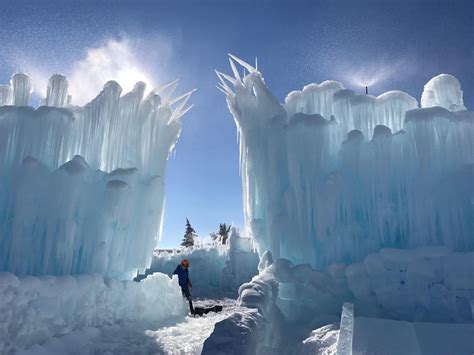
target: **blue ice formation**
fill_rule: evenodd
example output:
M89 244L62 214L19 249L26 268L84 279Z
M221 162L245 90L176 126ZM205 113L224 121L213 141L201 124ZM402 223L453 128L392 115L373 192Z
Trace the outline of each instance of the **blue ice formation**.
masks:
M474 114L464 107L459 80L450 75L442 74L430 80L425 86L419 107L417 100L404 92L391 91L378 96L360 95L334 81L308 85L301 91L290 92L283 105L272 95L259 71L244 61L231 55L232 76L217 72L220 81L219 88L226 96L228 106L235 119L240 139L240 154L245 224L259 244L259 253L269 249L276 258L286 258L297 264L306 262L319 269L335 262L353 263L383 248L397 248L408 249L425 246L446 246L456 251L474 251L474 219L473 208ZM237 63L249 72L244 77L240 74Z
M82 273L97 273L118 278L130 278L139 269L144 271L150 264L153 250L160 235L164 201L164 177L167 158L177 142L181 128L180 119L190 107L185 107L192 91L175 99L171 98L176 88L177 80L153 91L145 97L145 84L138 82L132 91L123 95L121 87L114 81L106 83L102 92L84 107L73 106L68 91L68 81L64 76L54 75L50 78L46 96L38 109L28 106L32 90L31 79L26 74L14 74L9 85L0 86L0 271L9 271L19 275L58 275Z

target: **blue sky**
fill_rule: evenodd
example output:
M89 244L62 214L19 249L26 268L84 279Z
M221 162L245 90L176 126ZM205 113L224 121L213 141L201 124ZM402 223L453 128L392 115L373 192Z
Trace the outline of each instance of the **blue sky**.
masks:
M289 91L302 88L306 84L331 79L340 80L346 87L362 90L358 85L359 78L376 77L381 79L370 87L372 95L393 89L405 90L419 100L424 83L439 73L452 73L461 81L466 106L472 110L474 103L474 1L374 1L178 1L22 1L0 1L0 83L6 83L13 71L25 71L42 75L73 72L90 48L102 48L112 41L128 42L133 61L157 84L179 77L181 91L198 88L191 100L196 106L183 120L183 130L174 156L168 162L164 234L161 247L175 247L182 238L186 216L202 237L216 229L221 222L243 225L241 182L239 174L238 151L235 126L222 94L215 89L216 79L214 69L230 72L226 53L230 52L250 62L257 56L260 69L273 93L282 100Z

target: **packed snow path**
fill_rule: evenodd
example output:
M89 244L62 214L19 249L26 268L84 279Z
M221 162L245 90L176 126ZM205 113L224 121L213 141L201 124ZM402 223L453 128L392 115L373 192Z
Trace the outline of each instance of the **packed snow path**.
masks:
M158 327L156 325L137 322L94 328L87 328L72 332L60 338L52 338L42 345L36 345L29 349L19 353L23 355L58 354L170 354L174 355L183 354L201 354L203 344L212 332L216 323L228 317L236 307L235 300L229 299L220 299L216 300L206 299L194 301L196 306L206 306L219 304L224 306L223 311L219 313L212 312L201 317L187 316L185 320L177 323L173 319L169 320L169 325Z

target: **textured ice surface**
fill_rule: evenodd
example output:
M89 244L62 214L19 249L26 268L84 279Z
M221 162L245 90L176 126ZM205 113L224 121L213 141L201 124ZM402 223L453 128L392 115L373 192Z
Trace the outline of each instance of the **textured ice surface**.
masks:
M54 337L62 336L71 332L92 327L99 327L132 321L151 322L156 326L167 323L170 319L182 320L189 310L182 297L176 276L173 280L163 274L156 274L139 283L130 281L116 281L112 279L105 279L99 275L83 275L55 277L51 276L35 277L29 276L18 278L10 273L0 273L0 352L9 353L28 348L35 344L41 344Z
M463 94L460 83L454 76L447 74L442 74L433 78L425 85L421 100L421 107L430 107L439 106L452 111L467 110L466 109L463 103Z
M154 90L144 99L145 85L139 82L131 92L121 96L122 88L115 82L108 82L98 96L84 107L70 106L68 98L68 80L62 75L53 75L49 82L46 97L39 108L30 107L31 79L24 74L15 74L9 85L0 87L0 271L10 271L20 275L98 273L119 278L130 278L139 269L143 271L150 264L152 251L160 234L164 200L164 181L166 160L177 141L181 128L180 117L189 109L185 107L191 92L174 99L170 98L177 86L177 81Z
M383 249L378 253L370 254L361 262L350 264L332 264L324 270L315 270L308 264L293 265L287 260L278 259L266 270L272 272L278 282L278 296L276 303L287 319L300 322L309 321L318 316L328 314L339 315L343 303L350 299L354 304L358 315L414 321L433 322L471 322L471 301L474 297L474 253L451 252L447 247L425 247L412 250L394 249Z
M155 246L157 232L161 218L162 206L158 200L164 193L164 181L158 177L146 177L138 173L136 169L120 169L107 173L91 168L79 155L59 168L52 171L31 157L25 158L21 167L11 169L7 175L0 174L0 234L0 270L7 270L19 275L58 275L82 273L97 273L122 278L133 275L137 269L150 264L151 252Z
M420 109L416 99L403 92L391 91L378 96L360 95L332 81L308 85L301 91L291 92L282 105L269 91L260 72L240 59L231 56L233 77L218 72L221 83L219 87L226 95L228 106L235 119L240 137L240 153L243 185L245 222L259 244L259 253L270 249L276 259L282 257L299 264L307 263L315 267L324 267L335 262L351 263L383 248L412 248L431 245L444 245L458 251L474 251L473 193L472 184L474 177L474 114L464 109L459 82L453 76L441 75L431 80L425 87ZM242 78L236 67L236 61L250 73Z

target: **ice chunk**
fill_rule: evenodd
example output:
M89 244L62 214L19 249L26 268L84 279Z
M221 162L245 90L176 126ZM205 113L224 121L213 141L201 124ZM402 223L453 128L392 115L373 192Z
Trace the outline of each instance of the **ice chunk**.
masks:
M463 91L461 90L461 86L457 78L448 74L441 74L431 79L424 87L424 90L421 97L421 107L427 108L428 107L439 106L447 109L451 111L467 110L463 102Z
M352 349L354 326L354 308L353 304L349 303L344 303L342 310L340 327L338 340L337 347L337 355L352 355Z

